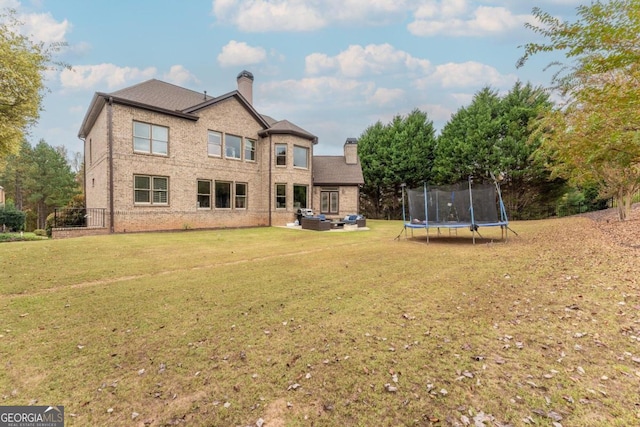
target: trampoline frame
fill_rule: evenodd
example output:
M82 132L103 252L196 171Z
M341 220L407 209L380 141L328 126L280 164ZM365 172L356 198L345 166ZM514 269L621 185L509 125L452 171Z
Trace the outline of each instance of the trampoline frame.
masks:
M427 242L429 242L429 229L436 229L439 236L441 233L441 229L448 229L450 236L452 230L456 230L456 236L458 229L468 228L472 233L472 238L474 245L476 242L476 233L481 239L482 237L479 231L480 227L501 227L501 237L506 243L508 236L509 224L498 181L492 176L496 190L498 212L496 212L499 221L483 221L477 220L474 211L473 197L474 193L472 184L473 178L469 176L468 181L470 221L443 221L436 215L435 221L429 219L429 204L428 200L429 188L425 182L423 186L425 220L416 222L411 216L411 211L408 222L406 218L405 195L405 189L406 185L402 184L402 201L403 231L407 239L407 229L410 229L413 237L413 230L418 229L425 229L427 236ZM453 198L455 191L451 191L452 201L449 206L455 208L453 202ZM440 212L437 205L439 199L436 196L436 212Z

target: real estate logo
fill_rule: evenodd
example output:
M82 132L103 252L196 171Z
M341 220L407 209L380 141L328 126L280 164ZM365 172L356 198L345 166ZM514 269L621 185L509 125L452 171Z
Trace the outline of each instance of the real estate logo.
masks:
M0 427L64 427L64 406L0 406Z

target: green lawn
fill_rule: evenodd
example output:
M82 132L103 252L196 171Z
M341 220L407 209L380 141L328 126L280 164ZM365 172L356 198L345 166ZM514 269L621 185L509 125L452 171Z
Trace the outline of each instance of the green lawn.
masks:
M513 223L508 243L499 243L500 229L480 229L485 240L472 246L468 230L458 231L458 236L424 239L425 232L414 231L415 239L394 239L402 229L401 222L368 221L371 231L336 233L270 228L119 235L0 244L0 397L2 405L65 405L66 426L249 426L329 426L470 425L484 421L486 425L630 426L640 424L640 304L638 251L609 244L585 217Z

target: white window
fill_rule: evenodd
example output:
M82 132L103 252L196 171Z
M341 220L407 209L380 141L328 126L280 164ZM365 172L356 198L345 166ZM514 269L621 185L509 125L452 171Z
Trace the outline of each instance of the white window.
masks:
M247 209L247 183L235 183L235 209Z
M201 209L207 209L211 208L211 181L207 180L197 180L197 207Z
M215 181L215 208L231 209L231 182Z
M256 141L252 139L246 138L245 141L245 160L248 161L255 161L256 159Z
M168 205L168 186L169 178L156 176L134 175L134 204Z
M162 155L168 155L169 133L169 129L166 127L133 121L133 144L135 152Z
M222 135L220 132L212 131L208 131L208 155L210 156L221 157L222 153Z
M308 153L309 151L307 147L294 146L294 167L303 168L308 168Z
M286 184L277 184L275 185L276 189L275 193L276 201L275 199L277 209L282 209L286 208Z
M225 137L225 157L235 159L241 159L242 153L242 138L234 135L226 134Z
M293 185L294 195L294 208L298 209L301 208L308 208L308 196L307 198L308 191L308 187L304 185Z
M285 144L276 144L275 147L276 166L286 166L287 162L286 160L287 158L287 145Z

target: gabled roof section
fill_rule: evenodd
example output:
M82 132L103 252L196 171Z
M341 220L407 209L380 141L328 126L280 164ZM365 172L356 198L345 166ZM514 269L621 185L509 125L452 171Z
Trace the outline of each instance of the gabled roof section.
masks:
M168 83L156 79L152 79L108 94L116 98L127 100L172 111L183 111L193 106L214 98L213 97Z
M265 120L263 116L258 113L248 101L244 98L240 92L236 90L220 96L203 101L184 109L183 112L186 113L191 114L231 98L236 98L249 112L265 129L269 127L269 123Z
M347 164L344 156L313 156L312 160L313 180L314 185L364 185L364 180L360 162L353 164Z
M314 144L317 144L318 140L316 136L310 133L296 125L292 123L287 120L281 120L274 123L267 129L258 133L261 136L265 136L273 134L289 134L298 136L313 141Z
M266 115L262 115L262 116L269 125L270 127L277 123L277 120L271 117Z
M110 93L96 92L84 118L78 134L79 138L84 138L93 126L102 109L107 102L111 102L135 107L192 120L198 120L198 116L182 112L184 109L212 98L210 96L155 79L153 79Z

